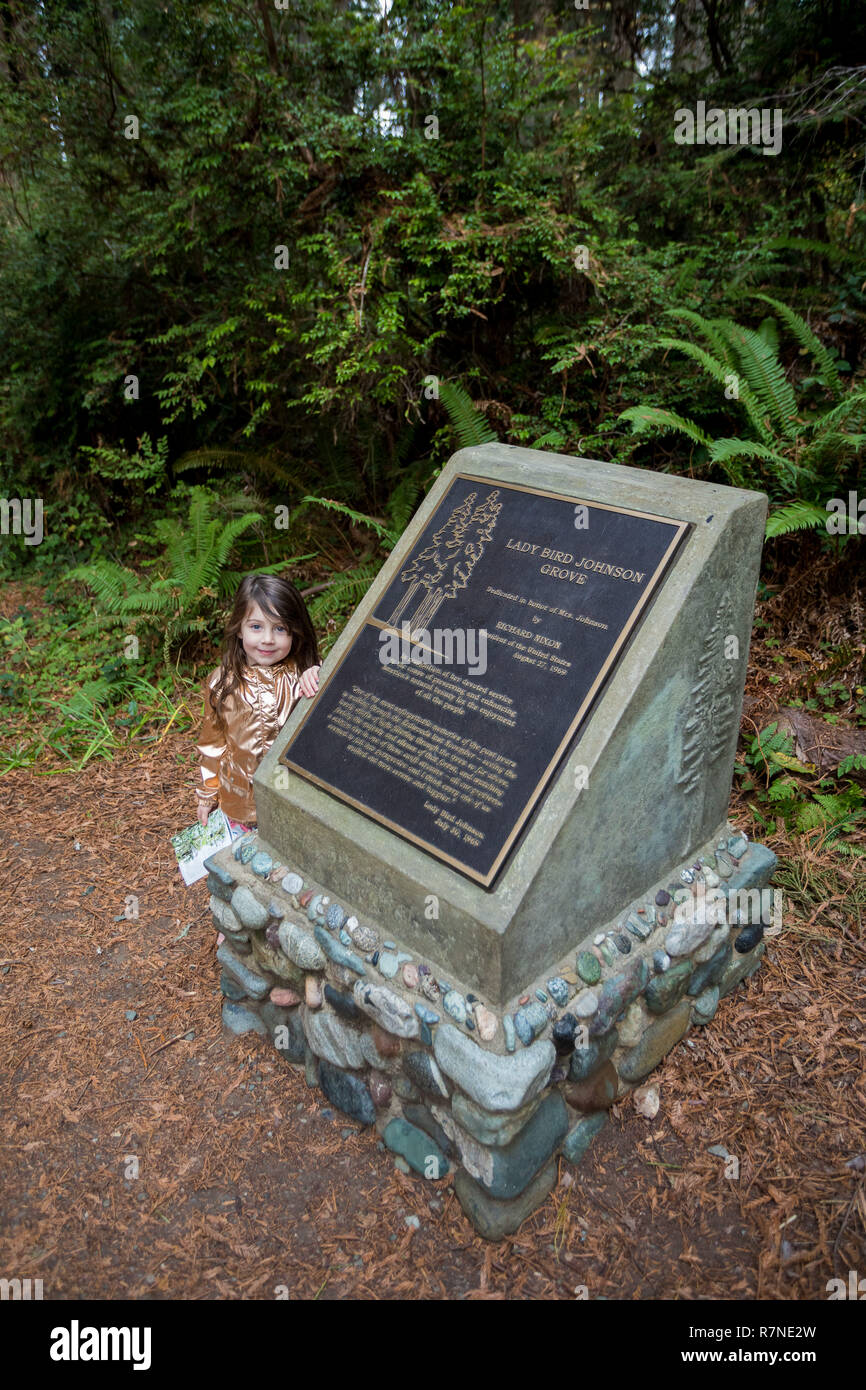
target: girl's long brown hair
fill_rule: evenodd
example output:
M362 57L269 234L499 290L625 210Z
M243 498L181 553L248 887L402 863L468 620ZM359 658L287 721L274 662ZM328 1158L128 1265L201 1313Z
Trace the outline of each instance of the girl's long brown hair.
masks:
M252 575L244 578L238 587L233 608L226 627L225 642L218 679L213 689L211 699L218 724L223 725L223 713L227 699L240 687L247 661L240 634L244 620L252 604L257 603L268 616L281 622L292 637L292 645L287 660L295 663L300 673L319 662L317 639L303 598L298 590L290 581L272 575Z

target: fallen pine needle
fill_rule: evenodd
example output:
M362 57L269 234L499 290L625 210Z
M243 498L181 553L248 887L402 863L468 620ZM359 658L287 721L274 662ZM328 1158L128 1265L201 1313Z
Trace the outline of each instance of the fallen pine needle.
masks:
M151 1058L174 1043L184 1038L185 1034L178 1034L163 1043L150 1054Z

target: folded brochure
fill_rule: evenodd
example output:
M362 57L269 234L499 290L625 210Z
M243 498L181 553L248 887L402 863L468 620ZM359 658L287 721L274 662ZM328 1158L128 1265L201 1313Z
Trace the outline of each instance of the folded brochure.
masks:
M233 831L222 811L217 808L210 815L206 825L197 822L170 838L175 851L180 871L185 884L189 885L204 877L207 872L203 862L244 833L240 828Z

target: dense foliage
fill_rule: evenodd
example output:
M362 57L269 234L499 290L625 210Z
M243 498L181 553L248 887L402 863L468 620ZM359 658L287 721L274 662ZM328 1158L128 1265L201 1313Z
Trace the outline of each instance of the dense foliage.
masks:
M664 350L664 312L676 308L758 329L768 312L754 292L764 290L806 318L849 382L863 371L862 119L866 104L863 7L825 0L573 5L570 0L479 0L435 5L429 0L204 0L172 5L156 0L8 0L0 6L0 209L0 455L4 496L43 495L48 513L39 563L83 549L125 561L131 526L147 529L157 509L186 514L189 482L244 485L260 511L322 495L380 516L398 485L408 514L456 438L437 383L461 383L501 438L727 479L708 456L669 435L635 440L619 413L636 405L698 416L713 435L739 435L743 417L692 361ZM771 158L754 146L675 143L675 110L698 103L782 110L783 149ZM824 502L817 482L768 469L763 479L774 501ZM804 414L832 403L826 379L802 381ZM802 378L809 370L790 336L779 359L783 376ZM270 560L296 553L295 537L275 530ZM216 451L183 471L177 461L203 447ZM38 559L19 545L6 563Z
M139 729L148 712L186 719L176 696L204 659L233 585L244 570L286 568L307 590L325 653L452 449L491 438L762 488L771 496L770 580L780 581L802 536L853 572L854 534L827 534L827 499L859 495L864 419L866 9L852 0L462 0L0 0L0 497L44 499L44 540L2 535L0 574L46 585L52 608L6 607L0 700L20 711L64 699L57 724L12 748L12 763L31 762L45 743L77 764ZM781 143L678 143L681 115L700 106L782 113ZM764 787L791 825L801 826L787 769ZM823 634L849 653L858 635L844 622ZM866 718L852 681L850 717Z

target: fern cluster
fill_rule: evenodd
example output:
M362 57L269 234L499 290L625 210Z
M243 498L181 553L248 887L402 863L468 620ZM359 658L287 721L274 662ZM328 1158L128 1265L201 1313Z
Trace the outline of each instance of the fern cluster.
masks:
M863 851L844 839L866 815L862 788L852 781L837 790L829 778L822 778L804 796L804 788L797 776L815 774L815 765L801 763L794 755L793 740L778 729L775 721L751 740L745 756L745 765L737 764L737 772L743 777L742 790L754 793L760 804L749 802L757 821L766 829L772 829L774 821L781 820L789 830L803 834L818 832L823 842L843 854L860 855ZM866 769L866 755L854 755L843 760L836 770L837 778Z
M346 501L357 496L358 479L347 452L335 443L319 461L319 491L305 493L292 508L292 520L295 527L313 507L372 530L383 552L392 550L405 529L417 505L421 490L420 471L428 465L408 462L415 431L412 426L398 438L390 468L383 468L374 454L367 488L387 491L384 520L369 515ZM202 469L211 472L246 473L286 487L287 494L301 484L309 470L288 470L271 455L224 448L202 448L185 454L174 467L179 471ZM358 605L378 573L382 559L364 560L350 570L332 572L324 590L309 603L311 619L318 632L328 634L329 624ZM463 386L453 381L440 381L438 390L452 432L462 448L494 441L498 438ZM105 580L109 567L98 567ZM329 637L325 635L322 651L327 651ZM336 495L323 496L324 488Z
M223 522L216 514L217 498L205 488L194 488L191 493L188 519L185 523L175 518L161 518L154 523L154 534L164 545L164 553L155 564L156 574L147 578L126 567L102 559L71 570L69 578L88 584L98 601L108 612L140 623L162 636L164 661L168 664L171 650L179 647L191 636L207 632L244 575L228 564L240 537L264 518L256 511ZM273 565L256 567L258 573L277 573L304 556Z
M768 517L766 538L803 528L826 528L829 513L822 503L837 488L866 440L866 388L844 389L839 371L843 366L792 308L764 294L753 296L769 304L801 348L816 362L816 379L834 403L813 415L799 402L779 356L779 329L775 318L766 317L757 331L726 318L708 319L683 307L667 313L689 324L703 337L706 347L681 338L660 336L657 347L684 352L724 389L727 399L737 402L745 418L743 435L714 438L694 420L665 409L641 405L624 410L619 418L631 421L633 433L642 435L662 431L683 434L699 447L694 461L699 468L719 468L734 487L766 489L777 506Z
M134 484L149 495L154 495L165 486L168 460L168 438L162 435L154 446L147 431L137 441L138 447L135 453L129 453L126 449L118 447L80 445L79 453L89 457L91 473L100 479L120 483L126 486Z

